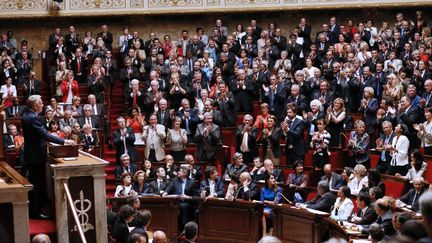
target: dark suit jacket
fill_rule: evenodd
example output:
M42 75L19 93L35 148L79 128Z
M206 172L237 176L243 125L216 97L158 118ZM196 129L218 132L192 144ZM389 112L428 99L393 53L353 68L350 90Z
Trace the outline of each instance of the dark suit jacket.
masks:
M46 142L51 142L63 145L65 140L56 136L49 134L46 129L43 121L41 117L38 117L37 113L26 109L22 117L21 124L25 141L33 141L29 143L26 143L24 153L24 159L27 163L32 164L44 164L47 156L46 151L47 151Z
M136 96L136 104L140 109L143 114L145 111L145 104L144 100L145 94L144 96L145 92L144 91L140 89L139 91L141 94ZM132 93L131 91L127 97L128 102L131 108L133 105L133 95L131 98Z
M80 140L84 145L84 150L88 150L90 147L91 146L97 146L99 143L97 134L94 132L92 132L92 136L93 140L91 141L87 139L84 133L80 133L79 136Z
M87 69L88 64L87 60L83 57L81 57L80 69L82 77L82 79L80 80L78 80L77 63L77 57L75 57L75 58L71 60L70 67L70 69L74 72L75 78L78 82L87 82L87 72L86 67Z
M170 195L182 195L180 194L181 190L181 186L182 184L179 178L174 178L168 186L167 185L166 192ZM188 196L197 196L198 194L195 188L195 183L193 179L187 178L186 181L186 185L184 190L184 194Z
M258 155L258 151L256 141L258 134L258 130L256 127L252 127L251 131L248 134L248 147L251 154L252 152L253 157L257 156ZM241 125L236 128L236 134L235 132L236 138L236 150L237 152L241 152L241 150L240 150L243 139L243 133L244 125Z
M149 193L160 194L160 191L165 191L165 190L168 185L168 184L165 180L160 183L159 191L158 189L158 185L157 180L154 180L148 183L147 191L146 189L145 193Z
M194 166L195 173L194 174L192 170L190 170L189 178L190 176L192 180L193 178L197 184L198 183L201 181L202 176L201 167L197 165L194 165Z
M361 225L369 225L376 221L377 217L378 217L375 210L373 205L369 205L364 214L362 212L360 209L358 214L361 219L361 220L356 222L356 224Z
M118 219L114 224L112 231L112 236L120 243L127 243L128 241L127 242L129 235L129 230L128 226L124 220Z
M204 49L204 44L202 42L198 42L195 46L195 48L193 43L189 43L186 47L186 48L187 53L190 49L192 52L193 56L200 57L204 56L203 55Z
M262 145L263 149L262 154L263 152L262 157L266 158L268 144L271 143L271 147L273 152L274 157L279 158L281 158L282 154L282 151L280 145L280 138L282 135L282 131L279 127L275 127L273 130L272 134L267 138L263 138L261 135L260 141Z
M302 156L304 155L306 151L306 147L304 141L304 131L305 125L303 121L297 118L295 118L293 122L289 127L289 130L286 135L286 152L287 154L293 152L297 154L298 156ZM290 144L292 147L292 149L289 148Z
M322 196L318 194L317 195L315 198L308 202L306 202L307 208L313 209L325 212L330 212L331 210L331 208L334 204L336 200L336 196L331 192L327 192Z
M274 169L272 174L274 175L277 182L280 183L284 183L285 181L285 177L284 172L280 169ZM256 175L254 179L257 181L261 180L265 180L267 179L269 174L268 171L265 171L265 172L258 175Z
M171 121L169 113L169 109L165 110L164 117L162 120L161 114L162 110L161 112L160 108L156 114L158 122L158 124L164 125L166 129L167 128L171 128Z
M14 115L16 116L20 116L18 117L22 116L23 113L26 107L24 106L19 105L17 106L18 112ZM9 117L14 117L13 112L13 106L6 108L6 116Z
M342 177L341 175L334 172L333 172L331 180L331 185L330 182L330 181L325 175L321 177L321 181L326 181L330 184L330 190L335 190L339 189L340 186L342 186Z
M223 120L225 121L225 125L230 127L235 125L235 120L236 114L234 110L234 99L231 93L228 93L226 99L216 99L216 103L218 110L222 112Z
M360 107L360 111L363 112L364 116L364 121L368 130L371 131L370 129L375 129L377 122L376 113L378 109L378 100L374 98L372 98L368 103L366 108Z
M286 98L285 104L292 103L294 103L294 101L297 108L298 108L297 115L302 115L302 112L305 111L306 111L308 104L307 100L305 96L301 94L299 94L296 102L295 102L295 98L292 96L291 95ZM284 114L286 114L286 105L284 111L283 115Z
M208 159L214 159L218 147L221 143L221 130L219 126L215 124L212 124L212 128L211 131L207 137L204 137L203 131L205 127L204 123L200 123L197 127L195 134L195 141L198 145L197 152L197 157L200 161ZM215 161L208 161L213 163Z
M423 189L421 190L418 196L415 197L416 192L415 189L410 189L407 193L400 198L401 201L411 206L411 210L416 211L420 210L419 209L419 200L420 196L427 190Z
M329 106L330 106L335 98L334 93L331 91L327 91L325 97L324 96L325 103L323 105L325 111ZM318 91L313 94L313 99L319 99L321 96L321 92Z
M225 194L224 189L224 181L219 177L218 177L215 182L215 191L217 195L217 197L222 198L223 198ZM206 195L207 197L210 191L209 186L209 180L207 179L205 179L200 182L199 192L206 191Z
M417 130L414 129L413 125L417 123L420 123L421 119L421 116L419 108L411 106L407 111L399 115L397 121L399 123L403 123L408 126L409 132L411 134L417 134Z
M131 161L134 162L137 160L137 156L135 146L134 144L135 140L135 135L132 129L133 128L127 127L127 132L129 136L126 139L126 147ZM116 129L113 133L112 136L113 142L116 148L116 156L118 162L119 160L121 155L125 153L123 142L121 139L120 129Z
M92 128L98 128L96 129L100 128L99 119L97 116L93 116L93 114L90 118L92 124ZM81 128L86 124L86 118L83 116L77 119L78 124L82 127Z
M31 89L30 91L30 81L27 79L25 79L24 82L24 84L27 88L28 89L24 89L25 101L31 95L40 95L41 93L40 88L41 90L41 82L38 80L34 80L34 89Z
M115 169L115 174L116 178L120 178L123 173L127 171L127 170L120 165L117 165ZM129 168L129 173L131 173L133 178L133 176L137 170L138 170L137 165L133 164L135 163L130 163Z
M224 174L224 177L225 179L231 177L229 176L235 175L239 176L241 173L249 171L247 165L243 164L240 167L236 168L234 164L228 164L226 170Z
M237 80L234 80L233 83L230 88L234 97L235 102L234 104L234 108L236 112L240 111L245 112L251 112L253 108L252 101L252 96L254 92L254 86L250 80L245 80L245 86L246 88L244 90L237 87Z
M243 187L238 187L240 188L235 194L235 198L246 200L259 200L260 198L260 192L258 187L255 183L251 182L248 187L249 187L249 190L245 192Z

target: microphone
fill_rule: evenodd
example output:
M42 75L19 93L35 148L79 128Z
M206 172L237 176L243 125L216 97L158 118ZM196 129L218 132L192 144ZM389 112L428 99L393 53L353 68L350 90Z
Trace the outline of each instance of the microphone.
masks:
M287 199L282 193L283 192L278 192L276 195L276 197L279 195L289 203L287 204L293 205L293 202Z

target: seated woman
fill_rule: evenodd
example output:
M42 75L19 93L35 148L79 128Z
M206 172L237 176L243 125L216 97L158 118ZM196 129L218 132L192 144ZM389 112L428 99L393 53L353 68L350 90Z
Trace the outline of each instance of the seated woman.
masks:
M410 166L411 166L407 173L404 177L410 181L411 184L413 180L416 177L423 177L424 172L426 171L427 165L422 154L420 153L418 149L413 149L410 154ZM398 173L394 174L397 176L402 176Z
M186 130L181 128L181 123L182 121L180 117L175 117L173 121L173 128L168 130L167 134L166 143L169 147L170 154L173 156L175 162L183 161L185 157L186 153L186 145L188 141Z
M2 94L2 98L3 104L5 108L11 107L13 104L12 99L15 97L17 97L17 91L16 86L12 84L12 79L13 78L9 77L5 79L5 84L1 86L0 91Z
M141 139L141 135L143 131L143 128L146 124L144 115L140 112L139 108L132 108L129 113L129 115L126 120L126 125L127 127L131 127L133 131L135 134L135 144L143 144L143 142Z
M132 185L132 176L130 173L126 172L121 175L120 180L121 184L116 187L116 190L114 194L114 197L125 197L138 194L133 190Z
M135 172L134 177L133 189L138 195L142 195L147 188L148 187L148 183L146 181L146 175L144 171L142 170L137 170L139 171Z
M49 109L53 110L53 113L55 117L59 118L64 116L64 110L63 106L58 105L56 98L51 98L50 103L51 104L47 106L47 109Z
M305 201L305 190L304 190L308 185L308 179L309 181L308 175L304 173L304 169L302 161L294 161L293 166L295 171L289 174L286 183L290 188L295 188L294 197L294 203L301 203Z
M53 135L57 136L61 138L64 138L64 136L63 132L59 130L59 125L57 121L53 120L52 119L49 123L49 133Z
M225 195L225 200L229 200L230 201L234 200L234 197L236 192L240 186L239 187L240 182L239 179L239 175L232 175L227 179L230 179L230 183L227 188L227 191Z
M72 101L72 105L70 105L66 108L69 109L72 111L72 116L76 118L78 116L82 116L83 112L83 109L81 105L80 106L81 98L78 96L74 96Z
M274 175L270 173L266 179L265 182L265 186L261 189L260 200L262 203L267 204L278 204L281 202L282 196L281 197L282 192L282 188L278 186ZM268 219L271 219L271 208L269 207L265 207L263 216L262 221L263 231L263 235L267 235L267 233L269 229L267 229L267 223Z
M348 144L348 148L351 149L351 166L354 167L359 164L363 164L366 168L370 168L369 145L369 135L365 132L365 128L366 128L365 124L362 120L358 120L354 122L355 130L351 132Z
M145 160L143 166L142 170L144 171L145 175L146 178L149 179L156 179L157 177L156 172L157 171L152 168L152 164L149 160Z
M354 205L350 197L351 196L351 192L350 188L346 186L341 186L343 187L340 187L337 194L338 196L331 212L331 214L330 218L337 221L346 221L351 214L354 208Z
M338 188L342 186L348 186L348 185L353 178L352 171L353 173L353 169L350 167L344 167L344 168L341 174L342 178L342 180L340 182L335 188Z
M351 194L356 195L364 188L367 188L368 186L368 180L367 171L366 167L360 164L359 164L355 166L353 172L354 177L353 178L348 185L348 186L351 190Z

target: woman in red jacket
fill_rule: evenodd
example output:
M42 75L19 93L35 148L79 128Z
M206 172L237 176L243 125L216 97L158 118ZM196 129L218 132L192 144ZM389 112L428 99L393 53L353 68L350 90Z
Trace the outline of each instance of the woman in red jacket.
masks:
M75 96L79 96L79 88L78 84L76 80L74 80L74 75L73 71L69 71L67 75L67 79L63 80L61 85L61 89L63 94L62 101L68 103L72 103L73 97Z

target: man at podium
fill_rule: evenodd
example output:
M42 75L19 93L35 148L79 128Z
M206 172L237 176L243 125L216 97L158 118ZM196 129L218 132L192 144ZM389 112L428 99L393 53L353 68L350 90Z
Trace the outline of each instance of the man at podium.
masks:
M63 145L76 145L75 141L62 139L48 133L42 120L38 115L43 109L43 105L41 97L38 95L31 95L27 101L27 108L22 117L22 127L24 135L24 141L28 141L25 145L26 147L24 151L24 159L28 164L28 179L34 186L33 190L29 192L30 210L30 218L37 218L45 219L50 218L41 212L44 200L46 196L45 173L46 175L45 166L47 155L47 149L46 142L51 142Z

